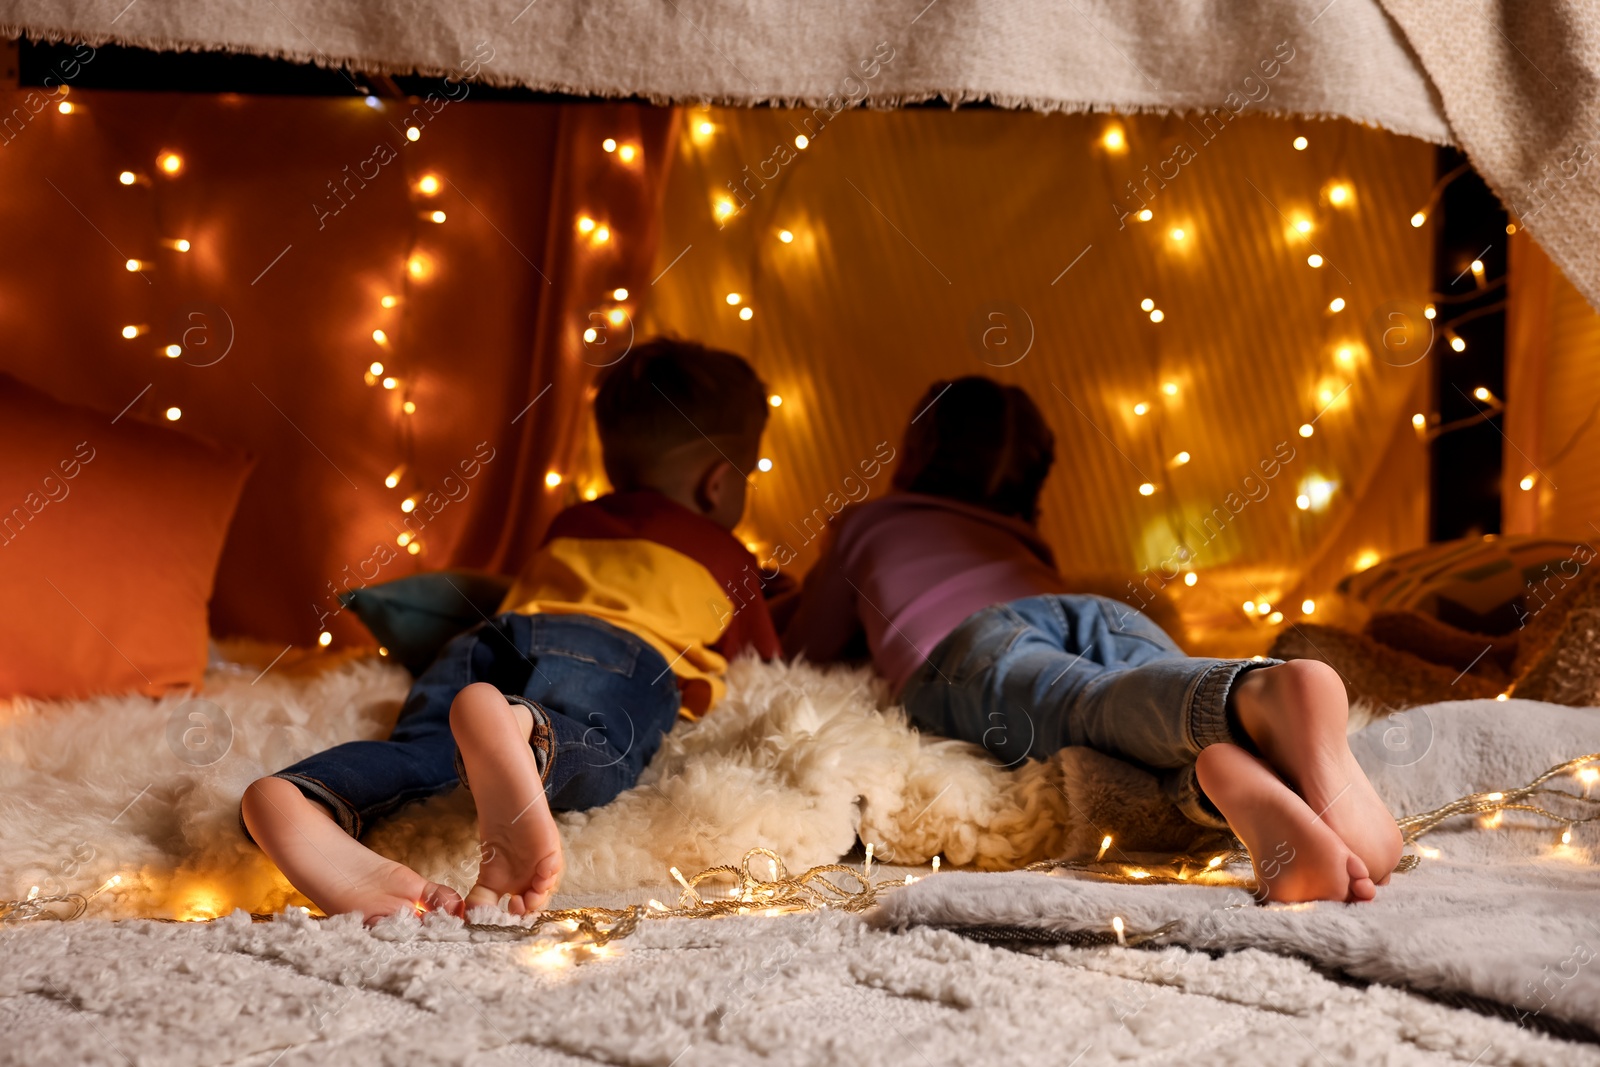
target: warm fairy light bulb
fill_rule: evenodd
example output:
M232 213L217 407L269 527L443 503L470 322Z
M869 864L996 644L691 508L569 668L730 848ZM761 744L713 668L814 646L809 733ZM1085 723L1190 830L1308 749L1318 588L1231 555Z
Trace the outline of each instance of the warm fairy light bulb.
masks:
M615 308L607 313L607 319L613 325L620 325L626 321L626 314L624 310L619 308Z
M67 101L62 101L58 106L59 113L63 115L69 115L73 113L75 109L75 105Z
M783 398L777 394L773 394L768 397L768 402L771 407L776 408L781 407L783 403Z
M1427 216L1425 212L1419 210L1411 216L1410 223L1412 227L1419 228L1423 226L1427 220Z
M178 421L182 416L182 411L178 406L173 406L166 409L165 416L168 421Z
M1308 510L1311 506L1311 500L1309 496L1305 494L1301 494L1296 497L1296 505L1299 510Z
M1450 340L1450 347L1456 352L1463 352L1467 347L1464 339L1458 336L1453 336Z
M558 487L563 481L562 475L558 472L551 470L545 476L544 481L547 487L552 488Z
M1312 230L1312 225L1310 221L1305 219L1301 219L1295 223L1295 229L1302 234L1307 234Z
M1520 489L1524 491L1531 491L1536 483L1536 478L1530 474L1524 476L1519 482Z
M1471 272L1475 275L1480 276L1484 273L1485 267L1481 259L1474 259L1470 265Z
M576 223L577 228L579 232L587 234L593 232L598 224L589 216L580 216Z
M369 366L369 373L374 377L382 376L384 371L384 364L378 361L374 361Z
M778 232L778 239L783 243L792 243L794 239L794 234L789 229L783 229Z
M422 547L420 541L416 540L412 540L406 547L407 553L414 555L420 554Z
M1327 193L1330 203L1337 205L1343 205L1349 201L1351 194L1350 186L1341 183L1330 186Z
M1215 869L1221 866L1224 860L1222 855L1211 857L1207 864L1208 869Z
M1191 571L1185 573L1184 580L1184 585L1191 587L1197 585L1198 577L1195 572Z
M744 321L749 321L753 316L753 309L747 306L740 309L739 314L739 318Z
M1184 240L1186 236L1185 230L1181 228L1175 228L1171 230L1169 235L1172 240L1180 242Z
M936 854L932 857L931 864L932 870L936 875L939 871L941 866L941 856Z
M592 487L584 489L583 496L584 499L590 501L597 499L599 495L599 489Z
M416 508L416 500L412 497L407 497L400 503L400 509L405 513L410 513Z
M1596 782L1600 782L1600 770L1593 767L1584 767L1578 771L1578 778L1586 787L1593 786Z
M1245 614L1250 615L1256 614L1257 610L1255 602L1251 601L1247 601L1241 606Z
M132 339L137 337L144 331L143 327L136 325L127 325L122 328L121 333L122 337L126 339Z
M1134 404L1133 411L1136 416L1144 416L1149 410L1149 404L1144 402Z
M410 141L414 142L419 140L421 135L420 129L415 126L407 126L405 133L405 137Z
M1147 482L1139 484L1138 491L1142 496L1149 496L1154 494L1156 488L1152 483Z
M1427 419L1423 413L1414 413L1411 419L1412 424L1416 429L1421 430L1426 427Z
M134 185L137 180L137 175L131 171L125 170L119 173L118 178L121 185L128 186Z
M396 388L398 384L398 379L392 376L382 378L382 387L387 390L392 390Z
M1175 466L1180 466L1189 463L1191 459L1191 454L1187 451L1180 451L1174 456L1172 461Z
M437 176L428 174L421 177L417 184L417 188L420 193L431 196L439 192L441 184Z
M627 299L629 295L629 291L625 288L620 287L613 290L612 295L613 299L617 301L623 301Z
M1307 148L1309 143L1307 138L1303 135L1294 137L1292 144L1293 148L1298 151L1303 151Z
M1172 382L1167 382L1162 384L1161 389L1164 394L1170 397L1178 395L1178 387L1176 383Z
M1108 834L1102 838L1099 850L1096 856L1096 861L1101 860L1110 848L1113 842L1113 836Z
M770 472L773 468L773 461L769 458L763 457L758 460L757 465L758 469L763 472Z
M446 212L440 210L435 210L428 214L429 220L437 224L441 224L445 222L447 218Z
M1331 404L1337 396L1331 388L1323 388L1319 393L1319 401L1325 406Z
M1113 125L1106 130L1102 136L1101 143L1106 150L1115 153L1120 153L1126 150L1127 142L1124 132L1120 126Z
M333 639L331 633L327 631L323 631L319 633L317 641L318 645L325 648L331 645Z
M380 303L383 308L387 309L391 309L397 306L399 302L399 298L394 295L386 295L381 298Z
M1258 614L1265 615L1269 614L1272 610L1272 606L1270 602L1264 599L1256 602L1255 606Z
M413 540L414 536L410 531L403 531L396 538L397 544L401 547L405 547Z
M398 466L387 475L384 481L385 486L389 488L393 488L397 487L405 472L406 468L404 464Z
M1377 552L1369 549L1361 552L1357 557L1354 564L1354 569L1359 572L1369 569L1377 564L1381 558Z
M1512 235L1516 233L1518 229L1517 224L1513 223L1508 223L1505 228L1505 232L1509 235Z
M1319 268L1323 265L1324 261L1323 257L1319 254L1313 253L1307 257L1307 264L1314 269Z
M402 409L405 414L413 414L416 410L416 405L412 400L407 400L402 404Z
M1329 303L1329 311L1332 313L1337 313L1343 310L1346 305L1345 299L1341 297L1336 297Z
M1125 931L1125 924L1122 916L1113 916L1111 922L1112 927L1115 933L1118 944L1126 946Z
M797 149L803 150L807 148L809 144L809 138L802 134L794 137L794 143Z
M1141 310L1147 312L1154 310L1155 304L1153 299L1147 297L1140 301L1140 306Z
M740 304L743 298L741 294L737 292L730 292L725 297L726 303L733 306Z
M415 253L406 261L406 268L409 275L414 279L421 280L427 277L431 269L431 261L423 253Z
M611 232L607 226L601 225L595 231L593 237L596 243L604 243L610 240Z
M617 147L617 142L612 138L605 138L602 143L603 150L607 153L614 153Z
M178 344L174 343L166 346L163 353L169 358L179 358L182 354L182 347Z
M733 201L726 197L718 197L714 203L714 215L718 220L726 219L733 215L735 211L735 205Z
M619 159L625 164L630 163L634 160L637 154L637 149L632 145L622 145L618 152Z
M1354 350L1347 346L1341 346L1336 352L1336 360L1342 364L1349 365L1354 361Z
M190 240L179 238L177 239L169 239L162 242L165 246L181 253L189 252L192 246Z
M1272 625L1276 625L1282 622L1284 618L1284 614L1280 611L1274 611L1267 618L1268 623Z
M1490 401L1493 395L1487 388L1481 386L1474 389L1473 396L1478 400L1484 402Z
M1314 477L1307 480L1302 487L1308 501L1308 506L1321 510L1330 502L1332 494L1335 488L1335 483L1324 478Z
M141 260L129 258L125 263L125 269L130 272L138 272L145 266Z
M1164 313L1160 308L1150 311L1149 316L1150 320L1154 323L1161 323L1164 319Z
M715 128L714 124L708 121L701 121L696 128L696 132L702 136L708 136L714 133Z
M181 156L174 152L167 151L159 155L157 161L158 166L166 175L175 175L182 170L184 162Z
M1305 599L1301 605L1301 610L1303 614L1310 615L1314 613L1316 605L1314 600L1310 599Z
M593 326L585 329L582 336L585 343L594 343L598 337L598 332Z
M1563 845L1570 845L1572 838L1572 834L1570 828L1564 829L1560 836L1560 843Z
M1137 213L1136 218L1140 221L1150 221L1153 217L1153 213L1150 209L1146 208Z
M388 338L384 330L375 328L372 332L372 339L377 343L385 346L388 342ZM378 373L376 370L374 373Z

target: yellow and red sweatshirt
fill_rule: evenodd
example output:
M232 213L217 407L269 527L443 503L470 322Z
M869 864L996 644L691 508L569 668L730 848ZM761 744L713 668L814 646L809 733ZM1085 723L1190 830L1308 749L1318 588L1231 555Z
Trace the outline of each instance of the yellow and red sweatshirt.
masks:
M769 660L782 651L763 596L759 562L730 532L654 490L611 494L567 509L556 516L540 546L502 604L501 611L590 615L632 632L657 649L667 659L677 679L685 716L696 718L722 699L727 660L750 648Z

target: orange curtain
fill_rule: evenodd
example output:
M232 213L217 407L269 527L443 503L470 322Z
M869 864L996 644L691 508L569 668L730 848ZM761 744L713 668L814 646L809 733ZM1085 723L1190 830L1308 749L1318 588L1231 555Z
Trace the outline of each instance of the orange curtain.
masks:
M337 602L338 591L452 564L516 570L553 512L576 497L574 426L598 362L581 339L590 314L631 310L648 285L673 112L630 104L528 104L430 98L409 101L74 91L72 113L32 105L25 90L0 94L0 113L28 116L7 129L0 155L0 244L13 251L0 266L0 367L64 399L108 412L157 419L173 408L179 429L247 449L257 460L228 537L212 602L212 632L307 644L325 627L339 644L368 638ZM566 474L561 486L545 486L550 470ZM598 222L580 233L579 216Z

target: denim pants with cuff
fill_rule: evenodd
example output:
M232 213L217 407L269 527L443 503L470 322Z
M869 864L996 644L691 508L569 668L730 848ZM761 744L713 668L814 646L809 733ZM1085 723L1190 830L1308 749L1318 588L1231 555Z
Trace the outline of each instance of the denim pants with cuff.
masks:
M636 635L590 616L504 613L453 639L414 683L388 740L347 742L300 761L274 775L294 784L307 796L328 806L345 831L359 838L373 823L408 803L452 790L462 779L449 719L451 704L460 691L473 682L487 682L533 713L535 756L552 810L581 810L602 805L634 785L679 715L680 695L668 663L659 652Z
M1117 600L1091 595L1044 595L992 606L970 616L937 646L905 686L900 697L913 724L926 731L979 744L1008 766L1020 765L1027 757L1047 758L1065 746L1080 745L1143 767L1156 775L1165 793L1188 819L1205 826L1224 827L1226 822L1198 785L1194 764L1202 748L1223 741L1254 750L1230 706L1229 691L1243 672L1279 662L1188 657L1151 619Z

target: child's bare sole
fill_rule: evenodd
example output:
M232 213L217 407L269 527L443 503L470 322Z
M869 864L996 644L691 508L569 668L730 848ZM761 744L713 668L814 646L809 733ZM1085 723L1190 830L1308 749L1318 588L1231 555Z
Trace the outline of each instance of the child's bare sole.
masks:
M543 910L557 886L564 866L559 832L549 808L529 740L534 720L526 708L509 703L492 685L476 683L463 689L452 704L450 722L476 803L482 856L477 881L464 900L467 907L496 906L509 894L508 908L514 915Z
M462 898L447 886L430 882L406 866L376 854L345 833L322 806L308 799L289 781L268 776L253 783L245 793L241 809L252 837L294 886L326 914L361 913L369 923L391 914L440 910L464 917Z
M1248 672L1238 682L1233 697L1239 720L1266 760L1363 862L1379 885L1386 885L1404 847L1395 820L1371 785L1351 751L1347 740L1348 700L1344 686L1336 671L1317 660L1294 660L1287 663Z
M1196 770L1202 787L1249 849L1261 893L1265 899L1282 902L1321 900L1353 902L1372 900L1377 891L1362 860L1266 764L1235 744L1214 744L1201 751Z

